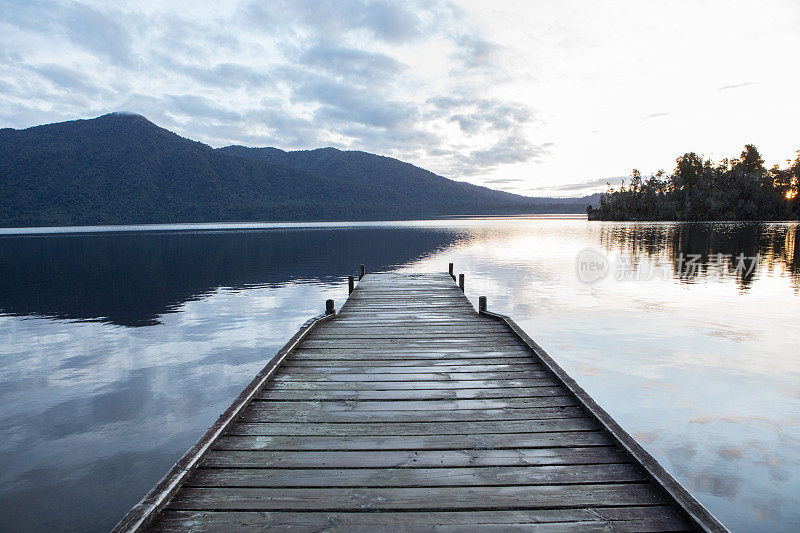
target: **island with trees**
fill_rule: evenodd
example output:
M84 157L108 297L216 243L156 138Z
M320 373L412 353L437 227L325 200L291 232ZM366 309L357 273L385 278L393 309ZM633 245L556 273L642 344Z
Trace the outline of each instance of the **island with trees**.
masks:
M587 207L589 220L633 221L770 220L795 220L800 218L798 187L800 180L800 154L784 168L777 166L767 169L763 159L755 146L747 144L738 159L725 159L718 163L693 153L688 153L678 158L673 174L667 174L662 170L645 180L635 168L626 187L625 180L618 189L611 188L599 198L599 207Z

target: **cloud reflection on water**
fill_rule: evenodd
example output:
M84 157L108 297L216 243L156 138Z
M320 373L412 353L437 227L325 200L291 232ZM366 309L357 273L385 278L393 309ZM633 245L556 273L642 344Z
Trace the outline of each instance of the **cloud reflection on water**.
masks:
M333 296L340 304L346 293L344 277L364 262L370 269L445 270L449 261L466 274L467 296L489 295L489 309L510 314L670 470L733 529L786 529L800 522L799 365L795 321L799 315L797 224L734 225L612 224L562 220L489 219L306 230L165 233L0 238L0 396L0 486L1 527L107 529L158 480L304 320L320 312L323 300ZM691 284L679 276L640 282L609 279L594 285L582 284L575 275L574 258L584 247L631 255L637 262L684 253L760 253L764 260L752 277L711 279L701 268Z

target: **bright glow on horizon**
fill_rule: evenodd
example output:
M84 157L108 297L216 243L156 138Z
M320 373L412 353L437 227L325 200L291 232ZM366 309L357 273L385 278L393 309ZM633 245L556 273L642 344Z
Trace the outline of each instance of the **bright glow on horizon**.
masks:
M791 60L800 46L800 5L795 0L670 2L662 3L621 0L599 3L582 2L446 1L393 3L364 0L231 3L221 9L211 2L165 6L153 0L124 6L109 2L10 2L0 23L0 126L20 128L123 110L144 115L159 125L216 147L231 144L299 149L327 146L362 150L400 158L446 176L522 194L569 196L601 191L638 167L644 175L673 168L675 158L690 150L717 160L738 155L746 143L756 144L769 167L795 157L800 144L796 129L800 116L795 93L800 77Z

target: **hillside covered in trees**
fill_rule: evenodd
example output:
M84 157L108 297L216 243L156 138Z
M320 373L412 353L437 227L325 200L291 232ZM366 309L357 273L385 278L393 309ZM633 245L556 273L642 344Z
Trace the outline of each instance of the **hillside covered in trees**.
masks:
M583 212L594 199L550 199L530 198L451 180L401 161L362 152L345 152L331 148L298 152L286 152L272 148L253 149L241 147L215 149L163 129L139 115L113 113L89 120L78 120L23 129L0 129L0 227L234 221L411 219L441 216Z
M792 220L800 218L798 187L800 180L800 155L785 168L774 167L767 169L755 145L746 145L739 158L715 163L694 153L688 153L678 158L674 172L668 176L663 170L644 181L638 170L634 170L627 186L623 183L619 189L610 189L600 197L599 209L587 208L590 220Z

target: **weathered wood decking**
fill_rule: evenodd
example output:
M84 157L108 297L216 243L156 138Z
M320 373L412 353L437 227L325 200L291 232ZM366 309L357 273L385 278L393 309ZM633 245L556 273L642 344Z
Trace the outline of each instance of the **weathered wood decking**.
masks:
M117 530L210 530L267 527L305 531L408 530L544 529L558 531L676 531L698 529L725 530L602 410L508 317L476 312L448 274L366 275L333 321L330 315L309 321L174 469L118 526Z

